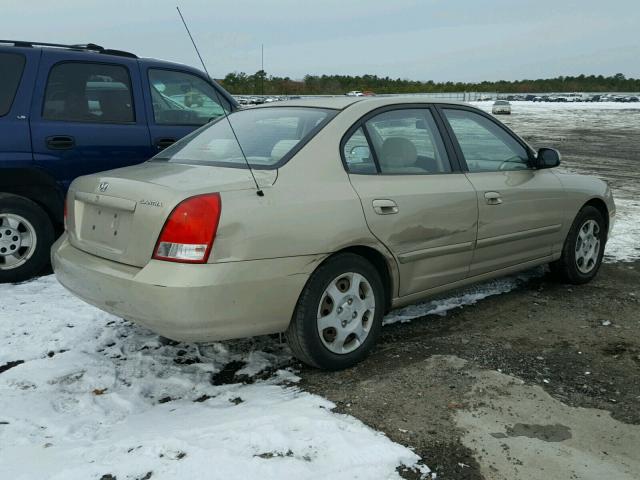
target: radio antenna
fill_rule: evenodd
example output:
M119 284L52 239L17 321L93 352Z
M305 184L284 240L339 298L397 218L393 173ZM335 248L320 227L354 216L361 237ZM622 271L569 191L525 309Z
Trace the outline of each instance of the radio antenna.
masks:
M265 195L263 191L259 186L252 168L247 158L233 126L232 125L227 112L224 106L224 104L216 88L214 86L214 91L217 99L222 109L225 118L238 145L245 162L255 185L257 195L261 197ZM182 14L180 8L176 6L178 13L200 61L205 72L211 83L214 83L208 71L201 55L192 35Z

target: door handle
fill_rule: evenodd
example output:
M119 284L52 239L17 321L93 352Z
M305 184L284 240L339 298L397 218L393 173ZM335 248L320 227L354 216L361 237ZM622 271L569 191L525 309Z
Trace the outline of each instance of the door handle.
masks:
M168 138L160 138L156 140L155 145L158 150L162 150L166 148L176 142L176 139L167 137Z
M499 192L492 191L490 192L485 192L484 196L487 204L490 205L497 205L502 204L502 197Z
M46 138L46 144L49 149L58 150L70 149L75 146L75 142L74 137L70 136L51 136Z
M372 205L375 212L380 215L385 215L394 214L398 213L399 209L395 201L388 199L375 199L372 201Z

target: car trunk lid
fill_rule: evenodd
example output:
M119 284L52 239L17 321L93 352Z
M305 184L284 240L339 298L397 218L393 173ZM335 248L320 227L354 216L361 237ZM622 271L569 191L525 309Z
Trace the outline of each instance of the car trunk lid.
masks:
M88 253L114 261L142 268L151 259L156 242L167 218L176 205L186 198L205 193L255 189L255 185L249 171L245 169L204 166L159 162L149 162L139 165L82 177L73 182L68 194L67 230L71 244ZM257 181L262 188L272 186L277 176L277 170L255 171Z

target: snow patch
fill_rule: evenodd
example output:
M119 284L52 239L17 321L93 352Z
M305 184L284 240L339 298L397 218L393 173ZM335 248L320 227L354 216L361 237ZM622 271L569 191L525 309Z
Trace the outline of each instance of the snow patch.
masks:
M621 200L615 200L616 206L616 217L612 232L607 242L604 259L606 262L627 261L631 261L640 260L640 201L636 200L619 199Z
M472 305L485 298L496 295L506 293L517 288L531 279L543 276L546 268L541 267L532 270L482 283L462 289L450 296L443 298L431 300L414 304L391 311L384 317L383 326L399 322L407 322L417 318L429 315L437 315L444 316L450 310L468 305Z
M394 442L352 417L331 412L335 404L292 385L298 378L286 368L290 361L289 349L267 337L206 345L178 344L164 341L147 330L93 308L68 294L51 275L20 285L0 285L0 366L19 359L25 361L0 373L0 478L65 480L99 478L108 473L120 479L144 478L151 471L153 479L199 478L247 479L330 478L399 478L396 467L416 467L420 458L411 450ZM249 384L238 383L237 379L262 373L265 379ZM214 386L212 377L225 371L230 381ZM429 469L417 466L426 476ZM237 366L227 373L229 364Z

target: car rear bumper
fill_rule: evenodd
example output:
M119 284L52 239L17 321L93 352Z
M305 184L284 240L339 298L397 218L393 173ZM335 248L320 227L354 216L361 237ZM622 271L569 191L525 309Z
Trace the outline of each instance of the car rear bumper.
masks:
M211 341L281 332L287 328L299 296L310 274L324 257L320 255L198 265L151 260L145 267L139 268L121 264L92 255L76 248L69 243L65 234L52 247L52 266L60 283L78 297L102 310L138 323L168 338L183 341Z

